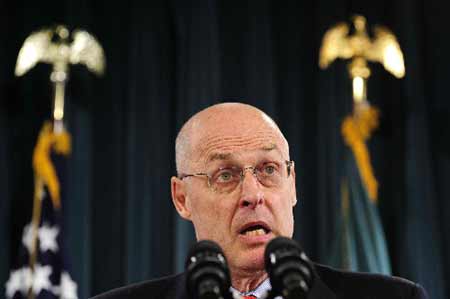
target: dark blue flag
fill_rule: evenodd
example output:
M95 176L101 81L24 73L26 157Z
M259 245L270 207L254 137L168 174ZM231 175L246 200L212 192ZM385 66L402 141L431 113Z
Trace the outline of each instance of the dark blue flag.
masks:
M338 217L336 234L333 249L333 255L330 262L334 266L354 271L370 272L386 274L391 274L391 268L383 229L376 203L377 197L377 183L373 174L366 142L370 136L371 132L378 124L378 111L371 107L366 107L357 114L348 117L343 121L342 131L345 142L347 146L341 188L341 208Z
M6 298L49 299L59 298L63 299L77 299L77 285L71 277L68 271L68 261L64 244L63 226L61 205L63 201L62 190L64 179L64 164L66 156L70 153L70 136L67 132L53 133L50 123L46 123L43 127L34 150L33 159L34 179L35 183L34 190L33 214L31 222L25 226L19 250L19 260L15 268L11 270L9 279L6 283Z

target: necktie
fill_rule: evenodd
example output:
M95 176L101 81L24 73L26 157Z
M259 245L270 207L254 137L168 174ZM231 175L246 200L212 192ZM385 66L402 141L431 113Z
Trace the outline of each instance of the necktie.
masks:
M245 299L257 299L257 297L253 295L246 295L248 296L243 296L240 298Z

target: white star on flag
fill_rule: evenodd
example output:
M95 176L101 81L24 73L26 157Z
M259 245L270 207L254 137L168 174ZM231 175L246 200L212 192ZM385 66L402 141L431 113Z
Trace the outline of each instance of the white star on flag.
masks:
M60 286L55 286L53 287L53 291L56 296L60 295L60 299L78 299L77 294L77 285L71 278L69 273L65 271L61 274L61 279Z
M77 284L72 280L68 272L63 272L61 278L61 288L62 290L61 295L61 299L78 299L77 294Z
M47 250L52 250L50 251L56 252L58 249L58 245L56 241L56 238L59 232L59 228L56 226L52 227L50 226L46 223L45 222L41 228L40 228L38 232L40 244L40 249L43 253Z
M28 268L20 268L14 271L11 271L9 279L6 283L6 294L7 298L12 298L16 292L20 291L24 296L27 294L28 290L31 285L31 276Z
M35 269L33 277L33 293L37 295L44 289L51 291L52 285L50 281L50 276L52 272L52 267L47 265L48 266L42 266L38 263L35 267Z
M44 223L38 230L38 241L39 247L42 252L49 250L55 252L59 249L57 241L57 237L59 233L59 228L56 226L51 227L48 223ZM26 225L24 229L22 240L23 245L27 248L29 253L31 253L32 246L33 232L32 226L30 222L30 224Z
M12 298L15 293L19 290L23 284L22 285L21 273L20 269L18 270L12 271L10 272L10 276L7 282L6 283L6 297L8 298Z

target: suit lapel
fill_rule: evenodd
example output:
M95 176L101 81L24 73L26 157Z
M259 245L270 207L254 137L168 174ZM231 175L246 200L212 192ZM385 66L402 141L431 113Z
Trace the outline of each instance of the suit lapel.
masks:
M308 296L308 299L335 299L336 297L335 293L331 291L325 283L321 280L320 276L317 275L312 289L311 290Z
M186 273L184 272L178 277L177 278L175 282L175 297L173 298L180 299L188 299L188 297L186 289Z

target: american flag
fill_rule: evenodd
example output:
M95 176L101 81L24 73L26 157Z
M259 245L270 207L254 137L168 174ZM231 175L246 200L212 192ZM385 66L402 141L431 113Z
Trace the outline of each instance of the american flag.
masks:
M70 136L65 132L56 134L51 131L51 127L47 123L42 130L37 143L33 159L35 180L35 196L32 221L24 227L16 267L11 269L9 278L6 284L6 298L11 299L25 298L30 299L52 299L56 298L67 299L78 299L77 292L77 285L68 272L68 261L64 243L63 226L61 205L63 201L60 182L64 182L64 168L65 156L70 151ZM49 183L48 176L48 168L43 172L36 169L36 163L40 163L46 166L50 166L57 183L56 193L53 184ZM61 138L69 141L64 147L69 151L61 151ZM41 151L41 160L35 160L37 151Z

